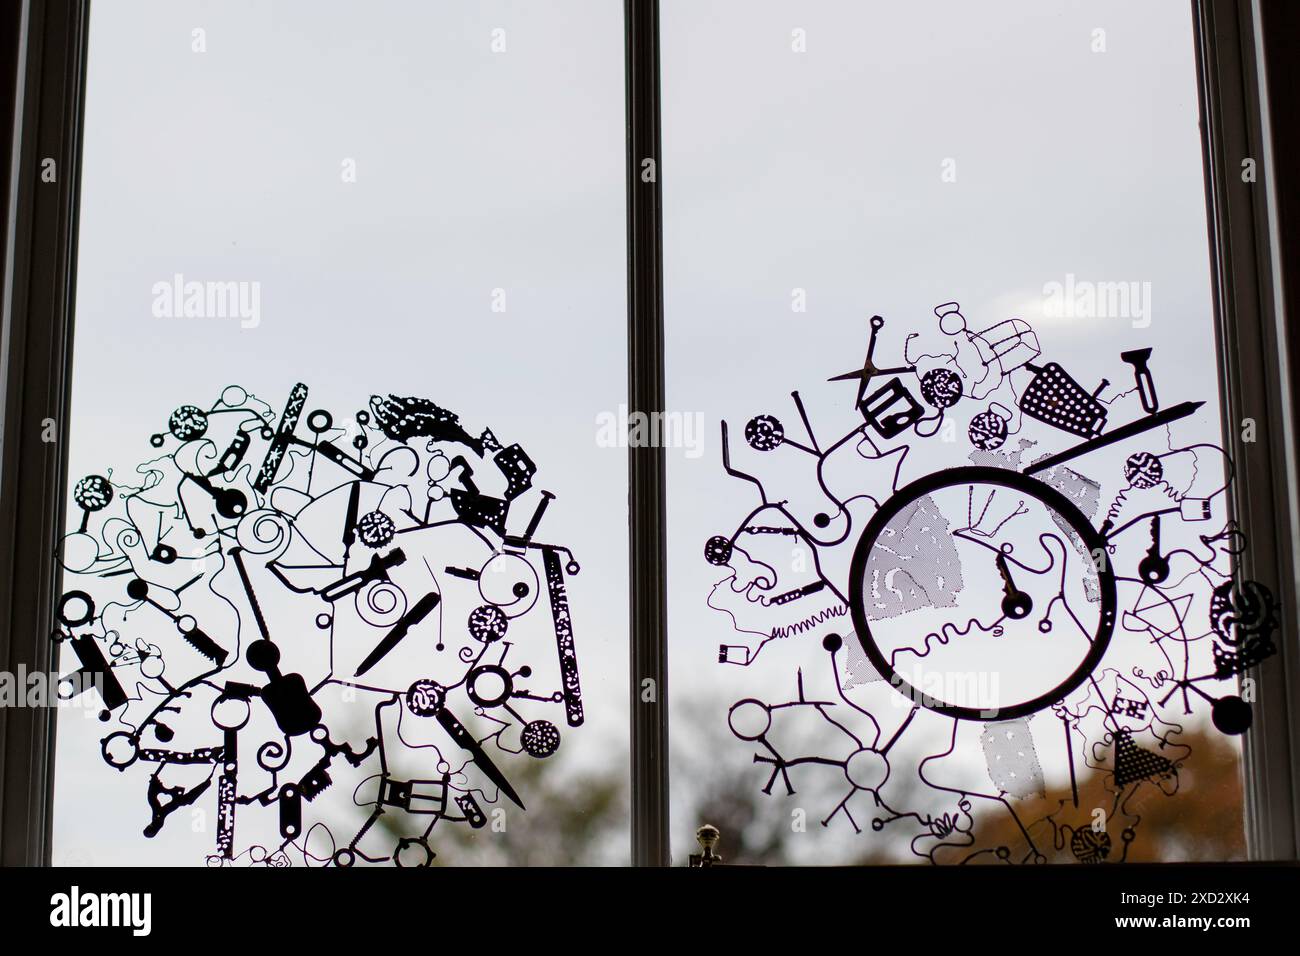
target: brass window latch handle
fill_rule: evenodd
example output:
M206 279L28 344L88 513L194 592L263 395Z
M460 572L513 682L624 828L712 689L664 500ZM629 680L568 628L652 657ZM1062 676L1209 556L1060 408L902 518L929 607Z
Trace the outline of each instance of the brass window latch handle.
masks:
M701 849L701 853L689 855L688 868L698 868L715 866L723 863L722 857L715 852L715 847L719 844L721 836L720 831L712 825L704 824L697 829L695 836Z

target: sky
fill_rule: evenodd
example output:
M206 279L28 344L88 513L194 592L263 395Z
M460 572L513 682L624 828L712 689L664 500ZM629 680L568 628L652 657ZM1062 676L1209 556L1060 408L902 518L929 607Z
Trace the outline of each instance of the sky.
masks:
M627 765L626 453L598 437L627 395L622 4L592 0L337 3L106 0L92 9L79 250L70 476L133 469L175 406L212 403L227 384L239 384L278 410L296 381L310 384L312 404L346 416L375 392L426 396L529 450L554 500L545 521L583 563L570 591L589 719L556 756L563 771ZM669 448L670 735L676 766L704 747L714 774L754 775L751 749L726 735L726 710L740 698L788 695L797 671L822 666L814 638L789 638L753 668L719 665L716 650L732 629L708 599L722 575L701 557L708 536L730 533L755 502L721 467L718 422L729 422L734 450L754 414L799 423L789 393L799 389L814 427L837 437L857 426L850 385L825 380L861 363L870 315L885 316L878 356L896 362L906 333L935 333L934 306L956 300L974 330L1017 317L1033 325L1042 347L1091 390L1102 378L1130 387L1119 351L1149 346L1162 399L1208 399L1191 439L1218 440L1215 363L1191 27L1187 4L1005 0L995 4L665 0L662 5L664 272L668 412L689 424L687 447ZM181 824L145 841L144 777L111 771L98 757L102 726L78 716L61 724L56 767L55 862L198 862L212 838ZM156 316L157 285L185 279L257 283L257 320ZM1053 316L1049 285L1134 282L1142 305L1125 315ZM812 828L799 859L845 859L864 838L839 826ZM809 493L807 470L780 453L759 462L794 501ZM674 855L691 851L691 780L675 779ZM962 441L911 455L916 475L952 463L970 450ZM626 861L626 848L609 846L600 862Z

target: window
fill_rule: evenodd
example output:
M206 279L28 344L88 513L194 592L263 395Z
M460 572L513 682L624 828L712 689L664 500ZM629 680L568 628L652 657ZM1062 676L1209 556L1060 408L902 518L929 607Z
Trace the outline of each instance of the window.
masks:
M994 30L979 5L739 6L725 2L666 5L664 31L666 365L669 409L703 410L703 446L668 458L674 810L721 826L736 860L808 863L1236 859L1245 857L1240 737L1249 714L1230 661L1236 641L1213 616L1265 596L1233 595L1230 568L1241 541L1229 507L1199 140L1192 17L1185 7L1026 2L1007 9ZM691 827L675 827L677 857L690 851Z
M70 533L62 539L61 652L105 685L70 699L58 727L52 858L60 862L358 864L370 862L616 863L627 859L626 604L626 459L618 441L593 442L593 423L625 401L621 73L618 11L576 2L539 11L510 5L377 8L360 23L350 5L155 5L95 6L90 27L68 480Z
M0 707L0 856L6 863L439 864L687 863L697 824L719 825L727 863L1000 862L1295 858L1294 756L1296 476L1271 192L1268 111L1257 76L1261 2L1200 0L1190 5L1016 2L996 16L968 4L737 3L594 3L352 6L345 3L64 5L28 0L15 11L14 175L6 197L0 612L7 674L61 672L59 707Z

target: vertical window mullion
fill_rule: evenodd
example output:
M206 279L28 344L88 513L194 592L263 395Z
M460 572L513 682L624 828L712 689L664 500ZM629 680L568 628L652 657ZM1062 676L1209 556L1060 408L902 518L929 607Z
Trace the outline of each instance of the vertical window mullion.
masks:
M1224 437L1236 469L1231 512L1250 545L1239 561L1241 576L1262 581L1277 595L1281 615L1279 653L1247 674L1257 689L1254 728L1245 736L1247 836L1252 859L1290 859L1300 853L1300 735L1295 734L1296 689L1300 684L1300 653L1294 642L1300 620L1294 550L1298 531L1293 426L1287 404L1290 387L1284 356L1285 334L1274 299L1268 201L1270 166L1263 128L1253 0L1193 0L1195 22L1215 310L1218 330ZM1241 173L1245 159L1257 161L1260 173L1250 180ZM1253 440L1245 439L1246 422L1254 422Z
M668 754L666 628L666 486L664 449L653 444L638 448L629 440L631 797L633 865L663 866L669 862ZM631 421L661 413L664 406L661 195L659 182L660 134L659 20L657 0L625 0L627 110L628 330L628 404Z
M10 81L15 85L11 176L5 220L4 295L0 350L3 413L0 424L0 666L12 674L50 672L56 663L51 636L58 581L57 544L62 523L67 453L66 430L70 371L81 126L88 3L33 0L24 6L15 39L17 68ZM0 717L0 865L41 865L50 863L55 707L4 707Z

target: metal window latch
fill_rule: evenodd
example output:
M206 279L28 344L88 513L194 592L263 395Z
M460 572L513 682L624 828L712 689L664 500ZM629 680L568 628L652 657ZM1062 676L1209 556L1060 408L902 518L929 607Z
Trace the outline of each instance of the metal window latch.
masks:
M721 836L720 831L712 825L706 824L698 828L695 835L702 852L698 854L691 854L689 857L688 868L695 868L710 867L723 864L722 857L714 852L714 848L719 844Z

